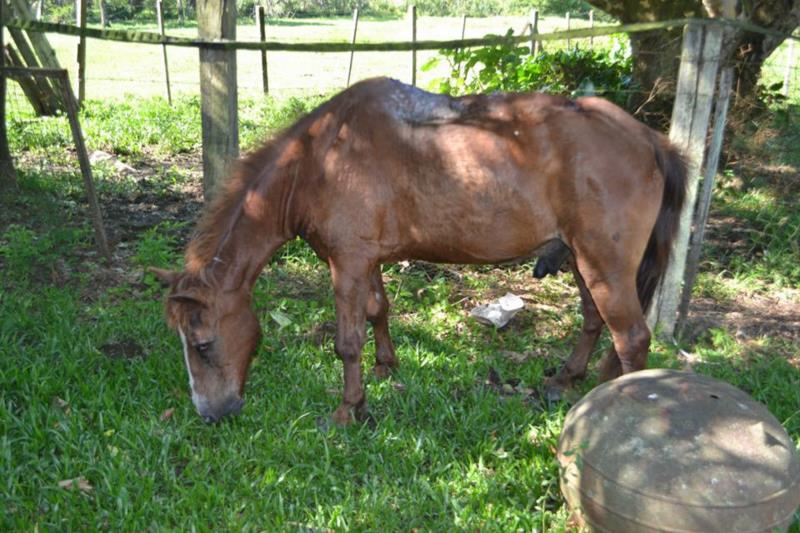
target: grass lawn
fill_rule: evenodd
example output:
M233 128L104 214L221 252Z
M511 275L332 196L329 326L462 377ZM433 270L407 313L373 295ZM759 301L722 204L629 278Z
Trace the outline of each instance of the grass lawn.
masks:
M390 381L366 380L372 420L343 429L329 425L326 418L339 403L342 364L333 355L333 304L328 273L302 242L291 242L275 257L257 283L254 303L265 334L251 371L242 415L218 425L204 425L191 404L179 338L163 323L162 288L143 270L148 266L180 268L183 248L200 209L199 106L194 89L170 107L162 98L144 97L88 102L81 118L90 150L106 150L134 170L99 162L94 169L115 252L109 266L97 259L68 127L63 118L35 120L13 107L8 130L20 173L20 191L0 198L0 530L290 530L569 531L554 453L566 410L596 383L594 375L562 403L547 403L539 393L543 378L569 355L580 325L579 301L569 274L534 281L529 264L509 268L438 266L421 263L387 266L383 271L393 308L390 325L402 366ZM791 105L736 133L714 203L708 243L685 338L679 346L653 343L650 366L684 368L725 379L767 405L797 443L800 437L800 218L795 203L798 193L798 108ZM242 146L250 147L318 102L318 98L244 98L240 108ZM527 306L505 330L496 331L471 321L468 310L509 291L521 295ZM159 79L160 49L154 46L152 63L133 53L117 67ZM364 36L377 39L384 34L364 23ZM346 35L349 22L342 20L328 22ZM365 350L365 369L372 365L372 343ZM321 92L333 79L318 72ZM287 57L287 70L306 82ZM175 61L187 74L197 68ZM149 95L143 82L133 92ZM288 32L297 27L286 24L274 29ZM114 63L109 46L106 63Z

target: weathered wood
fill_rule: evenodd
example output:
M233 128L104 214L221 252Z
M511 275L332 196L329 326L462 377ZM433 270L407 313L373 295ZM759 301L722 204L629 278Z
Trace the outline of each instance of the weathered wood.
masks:
M540 46L540 42L537 38L539 33L538 28L539 15L538 10L532 8L530 15L530 26L531 30L530 45L530 54L534 56L538 54Z
M44 0L37 0L36 4L35 15L35 20L42 20L43 16L43 8Z
M164 69L166 88L167 95L169 104L172 105L171 91L167 48L166 44L162 45ZM156 0L156 12L158 21L159 31L163 37L165 34L165 30L162 0Z
M28 75L21 75L13 76L9 75L8 77L13 77L19 84L22 90L32 107L35 113L40 116L44 114L44 105L41 99L41 93L36 78ZM15 67L24 67L25 63L10 43L5 48L5 58L6 64Z
M682 55L669 138L688 158L688 179L685 202L680 217L678 233L666 272L648 316L648 322L661 328L661 334L669 339L673 338L684 277L690 232L697 196L698 178L703 160L719 62L723 28L719 25L704 25L693 23L687 25L684 32Z
M790 38L788 46L788 56L786 62L782 89L782 93L785 98L789 96L791 81L791 75L795 67L795 41Z
M258 5L256 10L259 29L260 41L265 43L266 39L266 13L263 5ZM261 64L263 88L264 94L269 94L268 68L267 51L262 49L260 53L261 59Z
M570 13L568 10L565 15L566 29L569 32L571 29L571 20ZM567 50L571 49L571 39L567 38Z
M89 157L78 118L78 108L75 97L70 86L68 72L62 69L60 78L62 94L75 145L89 205L97 245L100 252L107 261L111 261L111 253L107 239L102 216L94 184Z
M101 28L105 28L109 26L106 14L105 4L105 0L98 0L98 4L100 20Z
M695 213L690 246L687 261L682 294L678 312L678 321L676 330L681 331L688 315L688 310L701 256L705 230L709 212L715 180L718 170L724 135L733 79L733 71L731 67L726 67L721 71L714 113L714 121L712 137L706 158L705 170Z
M13 189L17 188L17 177L9 147L6 126L6 78L3 72L0 70L0 190ZM5 5L5 0L0 0L0 49L4 49L5 30L4 32L6 8ZM5 68L5 55L0 53L0 69Z
M411 52L411 82L412 86L416 86L417 62L417 50L416 46L417 34L417 22L416 5L410 5L408 9L408 15L410 22L411 41L412 45Z
M63 104L51 79L44 77L34 77L37 89L39 95L37 99L41 104L41 111L42 115L52 116L63 109ZM13 28L9 28L9 33L14 41L22 61L22 66L37 68L41 66L37 57L26 36L26 33L21 30Z
M465 38L465 34L467 22L467 16L465 13L462 17L461 34L461 36L462 42Z
M356 7L353 12L353 27L351 41L351 50L350 54L348 70L346 86L349 87L350 85L353 63L357 33L358 24L359 18L359 11Z
M78 70L78 99L79 105L82 105L85 99L86 85L86 37L82 34L79 40L77 56ZM87 15L87 0L76 0L76 25L85 30Z
M200 80L203 146L204 194L207 200L213 196L215 189L227 176L232 165L239 155L238 128L236 50L222 50L202 47L199 52L200 58ZM236 40L236 0L196 0L199 37L205 39L225 39Z
M177 4L178 18L179 23L183 24L183 23L185 19L185 5L183 0L177 0Z
M590 9L589 14L589 25L590 29L594 29L594 11ZM589 45L590 49L593 49L593 41L594 37L590 35L589 40Z
M56 55L43 33L34 31L30 31L26 33L31 45L35 52L38 59L38 63L43 67L57 69L61 68ZM23 21L28 21L35 25L43 25L47 23L37 22L33 20L33 14L30 10L25 0L10 0L17 17Z

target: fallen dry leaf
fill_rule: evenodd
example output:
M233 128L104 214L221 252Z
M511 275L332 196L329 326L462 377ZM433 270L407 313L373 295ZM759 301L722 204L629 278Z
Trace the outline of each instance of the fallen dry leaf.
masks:
M168 408L161 414L160 419L161 422L167 421L172 418L175 409L173 408Z
M82 477L75 478L63 480L58 482L58 486L61 488L68 489L78 488L80 490L84 492L90 492L93 488L86 478Z

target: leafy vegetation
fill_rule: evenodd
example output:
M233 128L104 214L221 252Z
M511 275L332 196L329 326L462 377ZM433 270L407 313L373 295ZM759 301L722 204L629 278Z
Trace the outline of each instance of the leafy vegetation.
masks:
M632 87L631 71L632 67L630 49L623 37L614 37L612 48L591 50L586 48L558 49L531 55L529 46L522 46L512 43L513 29L506 32L506 42L494 46L472 49L445 50L425 65L423 69L431 69L443 61L447 62L450 72L448 76L435 81L432 88L437 91L453 94L500 91L536 91L572 95L583 93L591 93L606 97L620 104L624 104Z

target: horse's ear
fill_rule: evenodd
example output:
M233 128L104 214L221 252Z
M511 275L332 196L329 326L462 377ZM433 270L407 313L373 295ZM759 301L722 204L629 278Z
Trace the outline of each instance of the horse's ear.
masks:
M179 272L164 269L153 267L148 267L147 271L155 275L158 280L166 287L171 287L175 286L180 277L181 273Z

